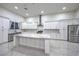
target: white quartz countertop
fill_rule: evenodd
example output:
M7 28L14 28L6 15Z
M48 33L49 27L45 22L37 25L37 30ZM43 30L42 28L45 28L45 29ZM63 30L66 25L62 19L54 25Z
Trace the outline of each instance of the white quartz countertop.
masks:
M23 34L18 34L14 36L23 37L27 37L30 38L28 37L33 38L51 38L49 34L41 34L29 33L21 33Z
M54 36L49 35L51 34L43 34L31 33L23 33L21 34L17 34L14 36L20 37L33 38L38 38L51 39L58 40L62 40L64 39Z

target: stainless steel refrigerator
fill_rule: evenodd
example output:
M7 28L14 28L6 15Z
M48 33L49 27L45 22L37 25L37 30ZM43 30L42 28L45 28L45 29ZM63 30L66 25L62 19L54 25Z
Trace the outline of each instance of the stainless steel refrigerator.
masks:
M79 43L79 25L68 25L68 41L72 42Z

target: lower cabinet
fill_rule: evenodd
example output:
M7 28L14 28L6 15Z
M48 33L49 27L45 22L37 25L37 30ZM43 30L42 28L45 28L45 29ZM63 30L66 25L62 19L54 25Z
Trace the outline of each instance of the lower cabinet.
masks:
M19 38L20 40L20 44L26 46L33 47L41 49L45 49L45 40L44 39L34 38Z

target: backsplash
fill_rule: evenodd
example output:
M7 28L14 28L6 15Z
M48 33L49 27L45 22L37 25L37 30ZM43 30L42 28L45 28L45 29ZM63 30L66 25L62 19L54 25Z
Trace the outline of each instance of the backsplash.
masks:
M45 29L43 33L47 34L58 33L56 34L60 33L60 30L58 29ZM22 32L31 33L36 33L37 31L37 29L26 29L21 31L24 31Z
M50 35L52 39L57 39L58 38L63 40L67 40L67 36L65 32L66 32L66 30L58 29L45 29L42 34L49 34ZM25 29L27 30L22 30L23 33L35 33L36 34L37 33L37 29Z
M36 33L37 29L23 29L22 32L29 33Z

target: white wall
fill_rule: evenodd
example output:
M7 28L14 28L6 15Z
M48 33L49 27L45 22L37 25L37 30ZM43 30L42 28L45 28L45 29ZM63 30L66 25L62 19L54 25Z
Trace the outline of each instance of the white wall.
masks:
M25 20L22 24L22 29L37 29L37 26L39 18L37 17L29 17L31 18L27 18L26 21Z
M5 9L0 7L0 16L8 17L10 20L21 22L25 19L24 18L11 12Z
M66 12L68 13L64 13L54 14L42 16L42 23L44 24L48 22L51 22L59 20L67 19L71 19L75 17L75 16L74 12ZM28 22L34 23L38 23L39 17L38 16L36 17L30 17L25 19L26 21L25 20L26 24Z
M56 23L57 24L57 22L53 22L53 21L62 20L62 19L71 19L71 18L74 18L75 15L74 15L74 12L68 12L68 13L59 13L59 14L45 15L45 16L42 16L42 22L44 24L44 28L46 28L46 29L49 28L49 29L53 27L53 28L57 26L50 26L50 24L52 25ZM30 18L27 18L25 19L26 21L23 22L28 24L30 23L30 24L34 24L37 25L38 24L39 16L36 17L30 17ZM33 27L29 25L29 27ZM49 22L50 22L50 23ZM53 23L52 22L53 22Z
M48 15L43 16L43 18L42 19L46 21L54 21L64 19L69 19L74 18L75 14L74 16L74 12L69 12L65 13L61 13Z

